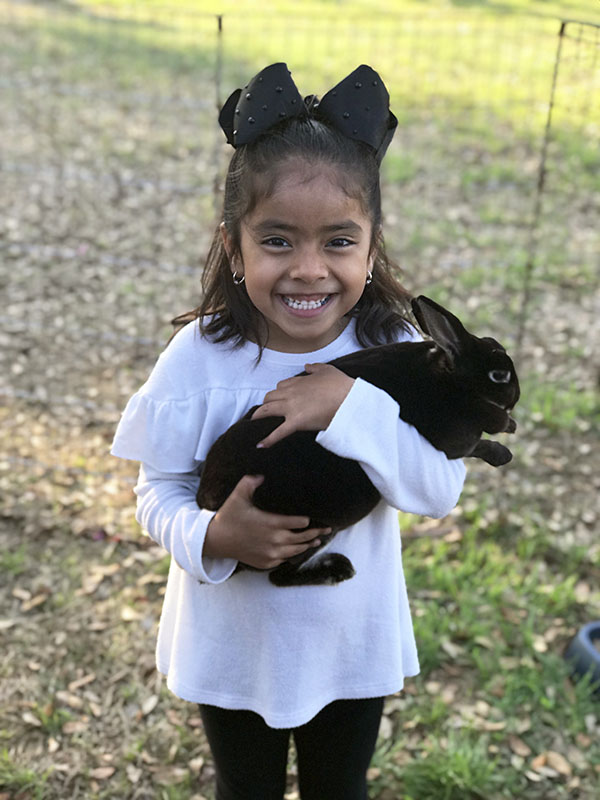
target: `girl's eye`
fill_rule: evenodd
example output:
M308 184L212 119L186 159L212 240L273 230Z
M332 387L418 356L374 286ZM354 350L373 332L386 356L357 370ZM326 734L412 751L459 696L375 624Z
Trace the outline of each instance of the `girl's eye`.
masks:
M289 243L281 237L276 236L272 236L264 240L263 243L265 245L275 247L290 247Z
M328 246L332 246L336 248L341 248L351 246L354 242L345 237L337 237L328 243Z

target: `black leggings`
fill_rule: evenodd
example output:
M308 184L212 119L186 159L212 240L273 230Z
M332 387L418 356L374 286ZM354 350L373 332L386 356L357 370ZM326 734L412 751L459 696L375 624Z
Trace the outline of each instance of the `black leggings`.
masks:
M328 705L308 723L292 730L270 728L258 714L250 711L228 710L207 705L200 705L201 715L216 769L216 800L282 800L285 790L289 736L293 735L297 753L299 790L302 800L367 800L366 773L374 751L383 708L383 698L356 700L339 700Z

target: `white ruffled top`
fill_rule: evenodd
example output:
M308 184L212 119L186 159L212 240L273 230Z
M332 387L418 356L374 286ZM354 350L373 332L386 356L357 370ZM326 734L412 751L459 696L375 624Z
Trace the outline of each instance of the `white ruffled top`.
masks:
M257 346L249 342L238 348L202 337L196 323L186 325L162 354L147 381L128 403L115 434L112 454L142 462L137 487L137 519L148 534L172 555L157 642L157 665L171 690L182 699L233 709L250 709L260 714L272 728L292 728L307 722L332 700L383 696L401 690L405 677L418 673L418 660L402 566L397 510L435 517L445 516L456 505L466 473L461 460L449 460L400 418L398 405L383 391L358 378L327 429L318 434L318 443L340 455L358 460L383 497L369 516L337 535L327 549L348 555L356 570L355 578L335 586L274 587L264 572L246 571L235 573L236 561L203 558L204 537L213 512L197 508L195 497L202 464L213 441L281 380L302 371L306 363L327 361L360 348L352 321L335 341L315 353L291 354L265 350L259 362Z

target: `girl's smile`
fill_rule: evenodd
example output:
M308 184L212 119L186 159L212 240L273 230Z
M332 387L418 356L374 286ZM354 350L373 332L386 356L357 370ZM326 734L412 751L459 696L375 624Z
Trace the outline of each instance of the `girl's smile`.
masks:
M237 274L244 275L246 290L253 304L263 315L268 328L267 348L288 352L310 352L319 349L334 341L348 322L344 318L361 297L372 262L371 250L372 224L358 201L343 190L333 170L296 161L288 163L286 171L271 194L261 200L241 223L241 252L236 261L227 232L223 227L224 242Z

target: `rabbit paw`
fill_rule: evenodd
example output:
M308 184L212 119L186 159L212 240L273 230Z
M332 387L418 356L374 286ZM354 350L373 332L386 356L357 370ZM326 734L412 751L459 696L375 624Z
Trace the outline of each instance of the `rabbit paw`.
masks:
M272 583L277 586L326 585L335 585L353 577L355 573L354 567L348 558L340 554L334 553L326 553L296 568L288 564L284 564L269 573L269 578Z

